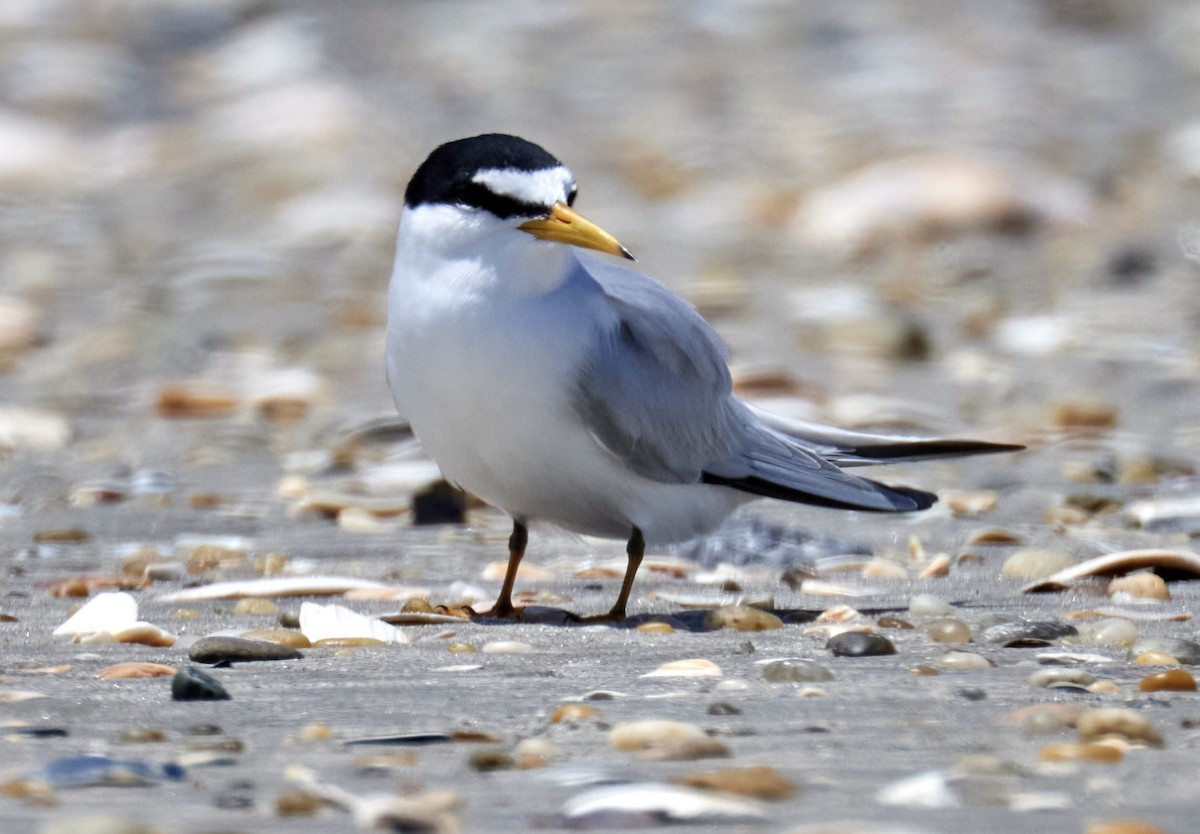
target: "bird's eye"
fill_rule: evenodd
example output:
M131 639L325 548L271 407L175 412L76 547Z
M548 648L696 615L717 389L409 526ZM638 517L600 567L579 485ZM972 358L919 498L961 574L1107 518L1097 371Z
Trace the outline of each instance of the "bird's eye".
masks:
M567 196L567 205L572 208L577 194L577 189L573 187Z

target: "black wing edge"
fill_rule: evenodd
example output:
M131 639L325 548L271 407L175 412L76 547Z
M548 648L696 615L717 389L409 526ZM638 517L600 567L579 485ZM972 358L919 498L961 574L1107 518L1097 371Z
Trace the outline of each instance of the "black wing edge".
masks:
M834 509L860 510L870 512L909 512L927 509L939 500L935 494L907 487L886 485L867 479L858 479L874 488L894 504L891 508L872 507L849 501L843 501L785 486L754 476L739 478L724 477L705 472L701 476L702 483L729 487L755 495Z
M989 454L1009 453L1025 450L1025 445L971 440L941 439L931 440L910 440L869 443L839 450L840 453L881 461L900 461L908 459L930 459Z

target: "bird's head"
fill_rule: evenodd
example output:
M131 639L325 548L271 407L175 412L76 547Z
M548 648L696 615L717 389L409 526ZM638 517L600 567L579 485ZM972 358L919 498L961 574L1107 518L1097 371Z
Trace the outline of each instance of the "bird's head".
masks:
M487 134L445 143L433 151L414 174L405 191L406 222L420 224L426 234L476 235L512 229L541 240L588 248L632 259L632 255L610 234L581 216L572 207L577 190L572 172L542 147L515 136L502 134Z

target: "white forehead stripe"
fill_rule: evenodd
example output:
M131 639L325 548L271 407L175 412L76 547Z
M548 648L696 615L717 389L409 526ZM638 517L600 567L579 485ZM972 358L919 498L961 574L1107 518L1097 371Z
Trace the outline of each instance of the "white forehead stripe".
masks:
M574 179L570 171L563 166L533 171L510 168L481 170L472 178L473 182L484 185L494 193L515 199L520 202L541 206L548 206L565 199L574 185Z

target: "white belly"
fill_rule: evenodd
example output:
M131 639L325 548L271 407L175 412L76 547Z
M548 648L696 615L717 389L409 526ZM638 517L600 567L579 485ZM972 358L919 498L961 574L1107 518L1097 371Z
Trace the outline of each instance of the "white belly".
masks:
M625 539L636 525L651 544L679 541L711 530L750 496L727 488L698 484L670 484L646 479L631 471L592 437L572 407L570 382L593 335L555 327L555 313L519 298L450 309L432 317L425 311L391 312L388 345L389 377L397 406L446 477L487 502L521 519L550 521L584 533ZM529 338L528 328L537 328L537 338Z

